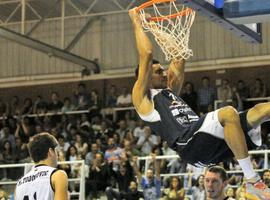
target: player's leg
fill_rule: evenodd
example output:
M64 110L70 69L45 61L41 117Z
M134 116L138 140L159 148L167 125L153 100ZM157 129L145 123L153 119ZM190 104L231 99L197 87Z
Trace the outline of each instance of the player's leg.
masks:
M266 102L268 103L260 103L256 105L248 111L247 116L247 121L250 126L254 128L255 128L265 121L266 121L270 119L270 102Z
M222 125L224 128L224 139L234 154L237 160L247 158L248 156L248 148L247 148L245 136L241 126L240 119L240 118L237 112L233 107L229 106L228 106L219 110L218 115L219 120Z
M218 115L220 123L224 126L224 138L227 144L230 148L234 154L239 163L247 180L247 195L251 195L253 199L261 199L270 200L270 192L265 186L262 182L257 182L261 179L256 173L253 168L250 158L248 154L247 146L245 136L240 123L240 118L237 112L234 108L230 107L225 107L219 111ZM252 126L259 125L258 122L263 119L264 114L256 115L257 117L254 116L250 122ZM255 106L254 110L249 112L249 116L255 113ZM257 108L261 106L257 106Z

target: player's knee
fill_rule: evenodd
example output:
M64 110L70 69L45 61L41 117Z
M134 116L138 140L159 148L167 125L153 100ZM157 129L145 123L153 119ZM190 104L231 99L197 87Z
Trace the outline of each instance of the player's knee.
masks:
M224 124L228 122L238 122L239 120L239 115L235 108L231 106L227 106L225 107L221 109L220 108L219 115L219 119L222 124Z

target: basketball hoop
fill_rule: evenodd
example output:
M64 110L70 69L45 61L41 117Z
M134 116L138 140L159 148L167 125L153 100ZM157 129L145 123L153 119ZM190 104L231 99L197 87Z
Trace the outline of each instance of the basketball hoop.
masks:
M195 11L183 5L176 5L175 2L177 0L150 0L137 8L137 12L139 12L143 27L145 31L149 31L153 34L156 41L162 50L165 55L167 61L174 59L178 60L181 59L187 59L194 54L188 46L189 42L190 30L195 18ZM162 14L157 5L162 3L169 3L169 14L166 15ZM145 9L151 7L152 6L156 17L150 17L146 14Z

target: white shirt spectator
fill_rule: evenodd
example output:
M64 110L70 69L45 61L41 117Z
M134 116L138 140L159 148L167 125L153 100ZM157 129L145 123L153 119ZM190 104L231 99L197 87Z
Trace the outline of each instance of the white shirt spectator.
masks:
M153 147L158 144L158 140L157 136L153 135L151 135L151 130L149 126L146 126L144 129L144 135L140 136L138 141L137 142L137 146L142 149L141 150L143 154L148 155L152 152Z

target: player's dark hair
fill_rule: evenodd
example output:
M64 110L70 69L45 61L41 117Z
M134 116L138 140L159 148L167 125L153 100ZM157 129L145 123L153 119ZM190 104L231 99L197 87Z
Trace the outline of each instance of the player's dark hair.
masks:
M57 146L58 145L57 141L53 136L48 133L41 133L36 135L31 138L29 143L28 144L28 149L31 157L35 163L46 159L50 148L54 150Z
M209 170L206 171L219 174L223 182L227 180L228 180L228 176L224 168L223 168L219 166L213 166L207 169Z
M135 70L135 77L138 78L139 70L139 66L138 64ZM160 62L158 60L154 59L152 59L152 64L160 64Z

